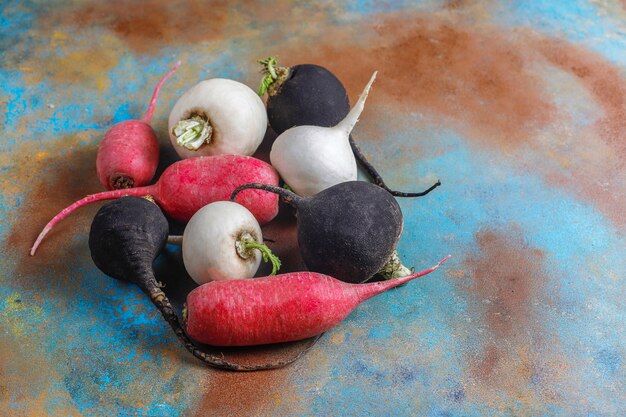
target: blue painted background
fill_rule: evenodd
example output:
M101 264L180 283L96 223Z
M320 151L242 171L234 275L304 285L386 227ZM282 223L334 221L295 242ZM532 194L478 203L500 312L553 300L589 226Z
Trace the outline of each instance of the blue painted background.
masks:
M626 414L625 368L626 186L626 3L617 1L462 1L378 2L371 1L306 3L132 2L113 1L104 4L89 1L3 2L0 12L0 179L0 234L3 240L0 273L0 414L13 416L182 415L519 416L616 416ZM184 64L162 90L153 124L164 147L163 166L175 159L167 149L166 119L173 102L190 86L207 77L233 77L255 88L260 78L255 60L276 53L287 65L313 61L330 67L345 83L353 101L374 68L381 71L355 132L361 147L394 189L420 189L439 177L444 185L425 198L399 200L405 216L405 230L398 249L406 264L422 270L449 253L454 257L438 272L366 302L321 340L302 360L285 369L251 374L232 374L206 368L184 351L152 305L135 286L107 278L92 265L87 247L88 227L97 207L83 208L57 227L33 259L26 254L38 232L55 213L83 195L101 191L94 171L95 149L106 128L119 121L142 116L155 83L178 58ZM168 247L169 255L158 261L173 286L189 287L176 248Z

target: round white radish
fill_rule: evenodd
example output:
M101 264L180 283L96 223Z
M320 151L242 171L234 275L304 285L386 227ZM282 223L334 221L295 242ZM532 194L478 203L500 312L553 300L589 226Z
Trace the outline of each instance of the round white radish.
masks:
M288 129L276 138L270 153L271 164L275 167L287 185L301 196L312 196L327 188L342 182L353 181L357 179L357 168L356 161L349 142L349 136L362 111L371 86L376 77L377 72L374 73L361 94L357 102L345 118L335 126L331 127L307 126L298 126Z
M252 155L263 140L267 127L267 116L265 107L259 96L247 86L234 80L216 78L202 81L194 86L182 95L173 107L169 117L168 129L171 142L181 158L222 154Z
M237 203L228 201L220 201L206 205L191 218L185 229L182 240L182 252L185 268L194 281L200 284L215 280L246 278L253 277L258 269L262 258L272 260L274 274L281 263L263 243L261 228L256 220L249 210Z

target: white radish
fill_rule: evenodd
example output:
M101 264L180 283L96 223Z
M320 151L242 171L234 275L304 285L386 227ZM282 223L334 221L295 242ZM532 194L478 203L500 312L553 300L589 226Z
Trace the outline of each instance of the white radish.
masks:
M271 163L289 187L302 196L312 196L327 188L342 182L353 181L357 179L357 167L355 158L349 142L349 136L364 108L365 101L378 72L374 72L356 103L345 118L335 126L329 127L309 126L305 125L292 127L278 136L273 144L270 154Z
M196 283L201 284L216 280L247 278L253 277L257 272L262 258L271 261L273 266L272 275L276 273L280 266L280 262L263 243L261 228L250 211L238 203L227 201L220 201L206 205L191 218L185 229L182 239L182 252L184 265L188 273Z
M247 86L234 80L216 78L202 81L194 86L182 95L172 108L168 123L169 136L173 146L181 158L222 154L252 155L263 140L267 127L267 114L264 104L257 94Z

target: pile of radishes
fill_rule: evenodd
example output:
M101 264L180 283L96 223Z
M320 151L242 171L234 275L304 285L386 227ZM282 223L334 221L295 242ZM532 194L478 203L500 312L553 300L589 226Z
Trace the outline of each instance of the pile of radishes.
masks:
M154 175L160 158L157 137L150 124L158 94L165 81L178 69L180 62L158 83L145 116L140 120L129 120L109 128L99 146L96 164L98 178L107 191L90 195L64 209L45 226L30 251L32 256L53 226L77 208L95 201L116 199L100 208L92 223L89 238L90 253L97 267L109 276L134 282L151 298L183 344L192 354L210 365L231 370L258 370L283 366L297 359L261 365L238 365L199 349L196 342L216 346L247 346L300 340L319 335L344 319L361 301L433 271L450 256L429 269L415 274L403 265L395 251L403 230L403 214L394 196L423 196L440 185L439 181L423 192L409 193L390 190L375 169L366 161L351 136L377 74L373 74L351 110L346 90L334 74L319 65L278 66L274 57L261 61L264 76L259 94L238 81L217 78L201 81L182 95L170 111L168 129L171 144L182 159L169 166L154 185L147 185ZM199 286L189 293L181 322L156 279L151 265L168 241L169 225L166 217L186 224L182 238L169 237L182 245L182 260L189 275ZM298 248L308 271L276 275L281 262L264 243L261 228L278 214L280 200L296 208ZM268 123L278 135L271 146L270 164L252 157L265 137ZM262 260L272 264L272 276L254 278ZM375 182L357 181L357 160ZM364 283L377 273L388 279ZM267 92L267 105L260 99Z

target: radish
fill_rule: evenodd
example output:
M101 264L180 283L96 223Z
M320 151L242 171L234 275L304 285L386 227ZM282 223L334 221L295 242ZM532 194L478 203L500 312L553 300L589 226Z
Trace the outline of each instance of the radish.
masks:
M394 252L403 230L403 217L400 207L394 197L383 189L373 184L361 181L351 181L335 185L311 197L303 198L290 191L279 187L262 184L248 184L240 186L233 192L231 199L235 198L240 191L252 188L279 194L283 201L293 206L297 211L297 233L300 252L305 265L309 270L332 276L343 281L354 283L362 282L379 272L390 278L409 274L410 270L402 265Z
M268 121L278 135L295 126L308 126L331 127L341 122L349 114L350 110L347 92L337 77L324 67L312 64L297 65L290 68L279 66L274 56L258 62L264 67L261 73L265 74L258 93L262 96L267 90L268 95L267 104ZM439 180L426 191L410 193L392 190L385 184L384 180L358 147L352 135L348 135L348 142L357 161L372 179L375 184L385 189L393 195L401 197L416 197L425 195L441 184ZM345 168L353 180L356 178L356 171L352 167L354 158L346 156L345 139L335 146L341 149L341 158L346 164ZM320 166L320 170L334 172L337 168L329 163ZM309 147L300 152L309 156ZM325 160L325 156L317 159ZM328 161L334 161L333 157Z
M240 185L252 182L262 181L271 184L278 185L278 175L270 165L256 158L239 155L217 155L215 156L195 158L178 161L167 168L156 183L149 186L104 192L90 195L72 204L60 212L45 226L31 249L30 254L34 255L40 243L52 228L76 209L96 201L113 199L128 195L138 196L151 195L159 206L170 216L177 221L186 222L202 207L214 201L228 200L232 192ZM260 224L265 224L274 218L278 212L278 198L259 191L251 191L242 196L237 201L250 210Z
M310 64L297 65L289 68L278 66L276 57L270 57L259 62L263 67L262 73L266 76L262 80L258 95L263 96L267 91L267 111L269 124L277 134L281 134L289 128L302 125L333 126L340 122L349 111L350 107L347 92L337 77L325 68L318 65Z
M433 267L420 272L386 281L363 284L349 284L323 274L308 272L290 273L250 280L214 281L196 288L188 294L183 321L187 334L196 341L215 346L247 346L300 340L321 334L339 323L363 301L390 289L432 272L448 259L449 255Z
M90 229L89 246L94 263L104 273L114 278L131 282L137 285L147 294L169 324L184 347L196 357L211 366L230 370L247 371L276 368L286 365L298 359L305 351L292 358L285 361L261 365L239 365L199 350L185 333L171 304L154 275L152 263L165 244L168 233L168 222L159 208L147 199L134 197L126 197L103 205L95 216Z
M280 261L263 242L262 232L260 226L250 211L238 203L227 201L219 201L207 205L194 214L185 229L182 241L182 253L184 265L191 278L199 285L210 281L224 279L247 278L253 277L257 271L262 257L266 261L272 261L272 271L271 275L275 275L280 267Z
M180 61L161 79L154 90L150 104L142 120L129 120L121 122L111 127L105 134L103 139L98 148L96 163L97 174L101 184L108 190L129 188L142 186L148 184L155 174L159 158L159 147L156 135L150 124L155 108L156 101L160 90L165 81L179 68L181 63Z
M183 94L175 104L170 113L168 127L171 143L181 158L186 158L207 155L230 154L252 155L263 140L267 127L267 114L263 103L253 90L245 85L233 80L216 78L202 81Z

